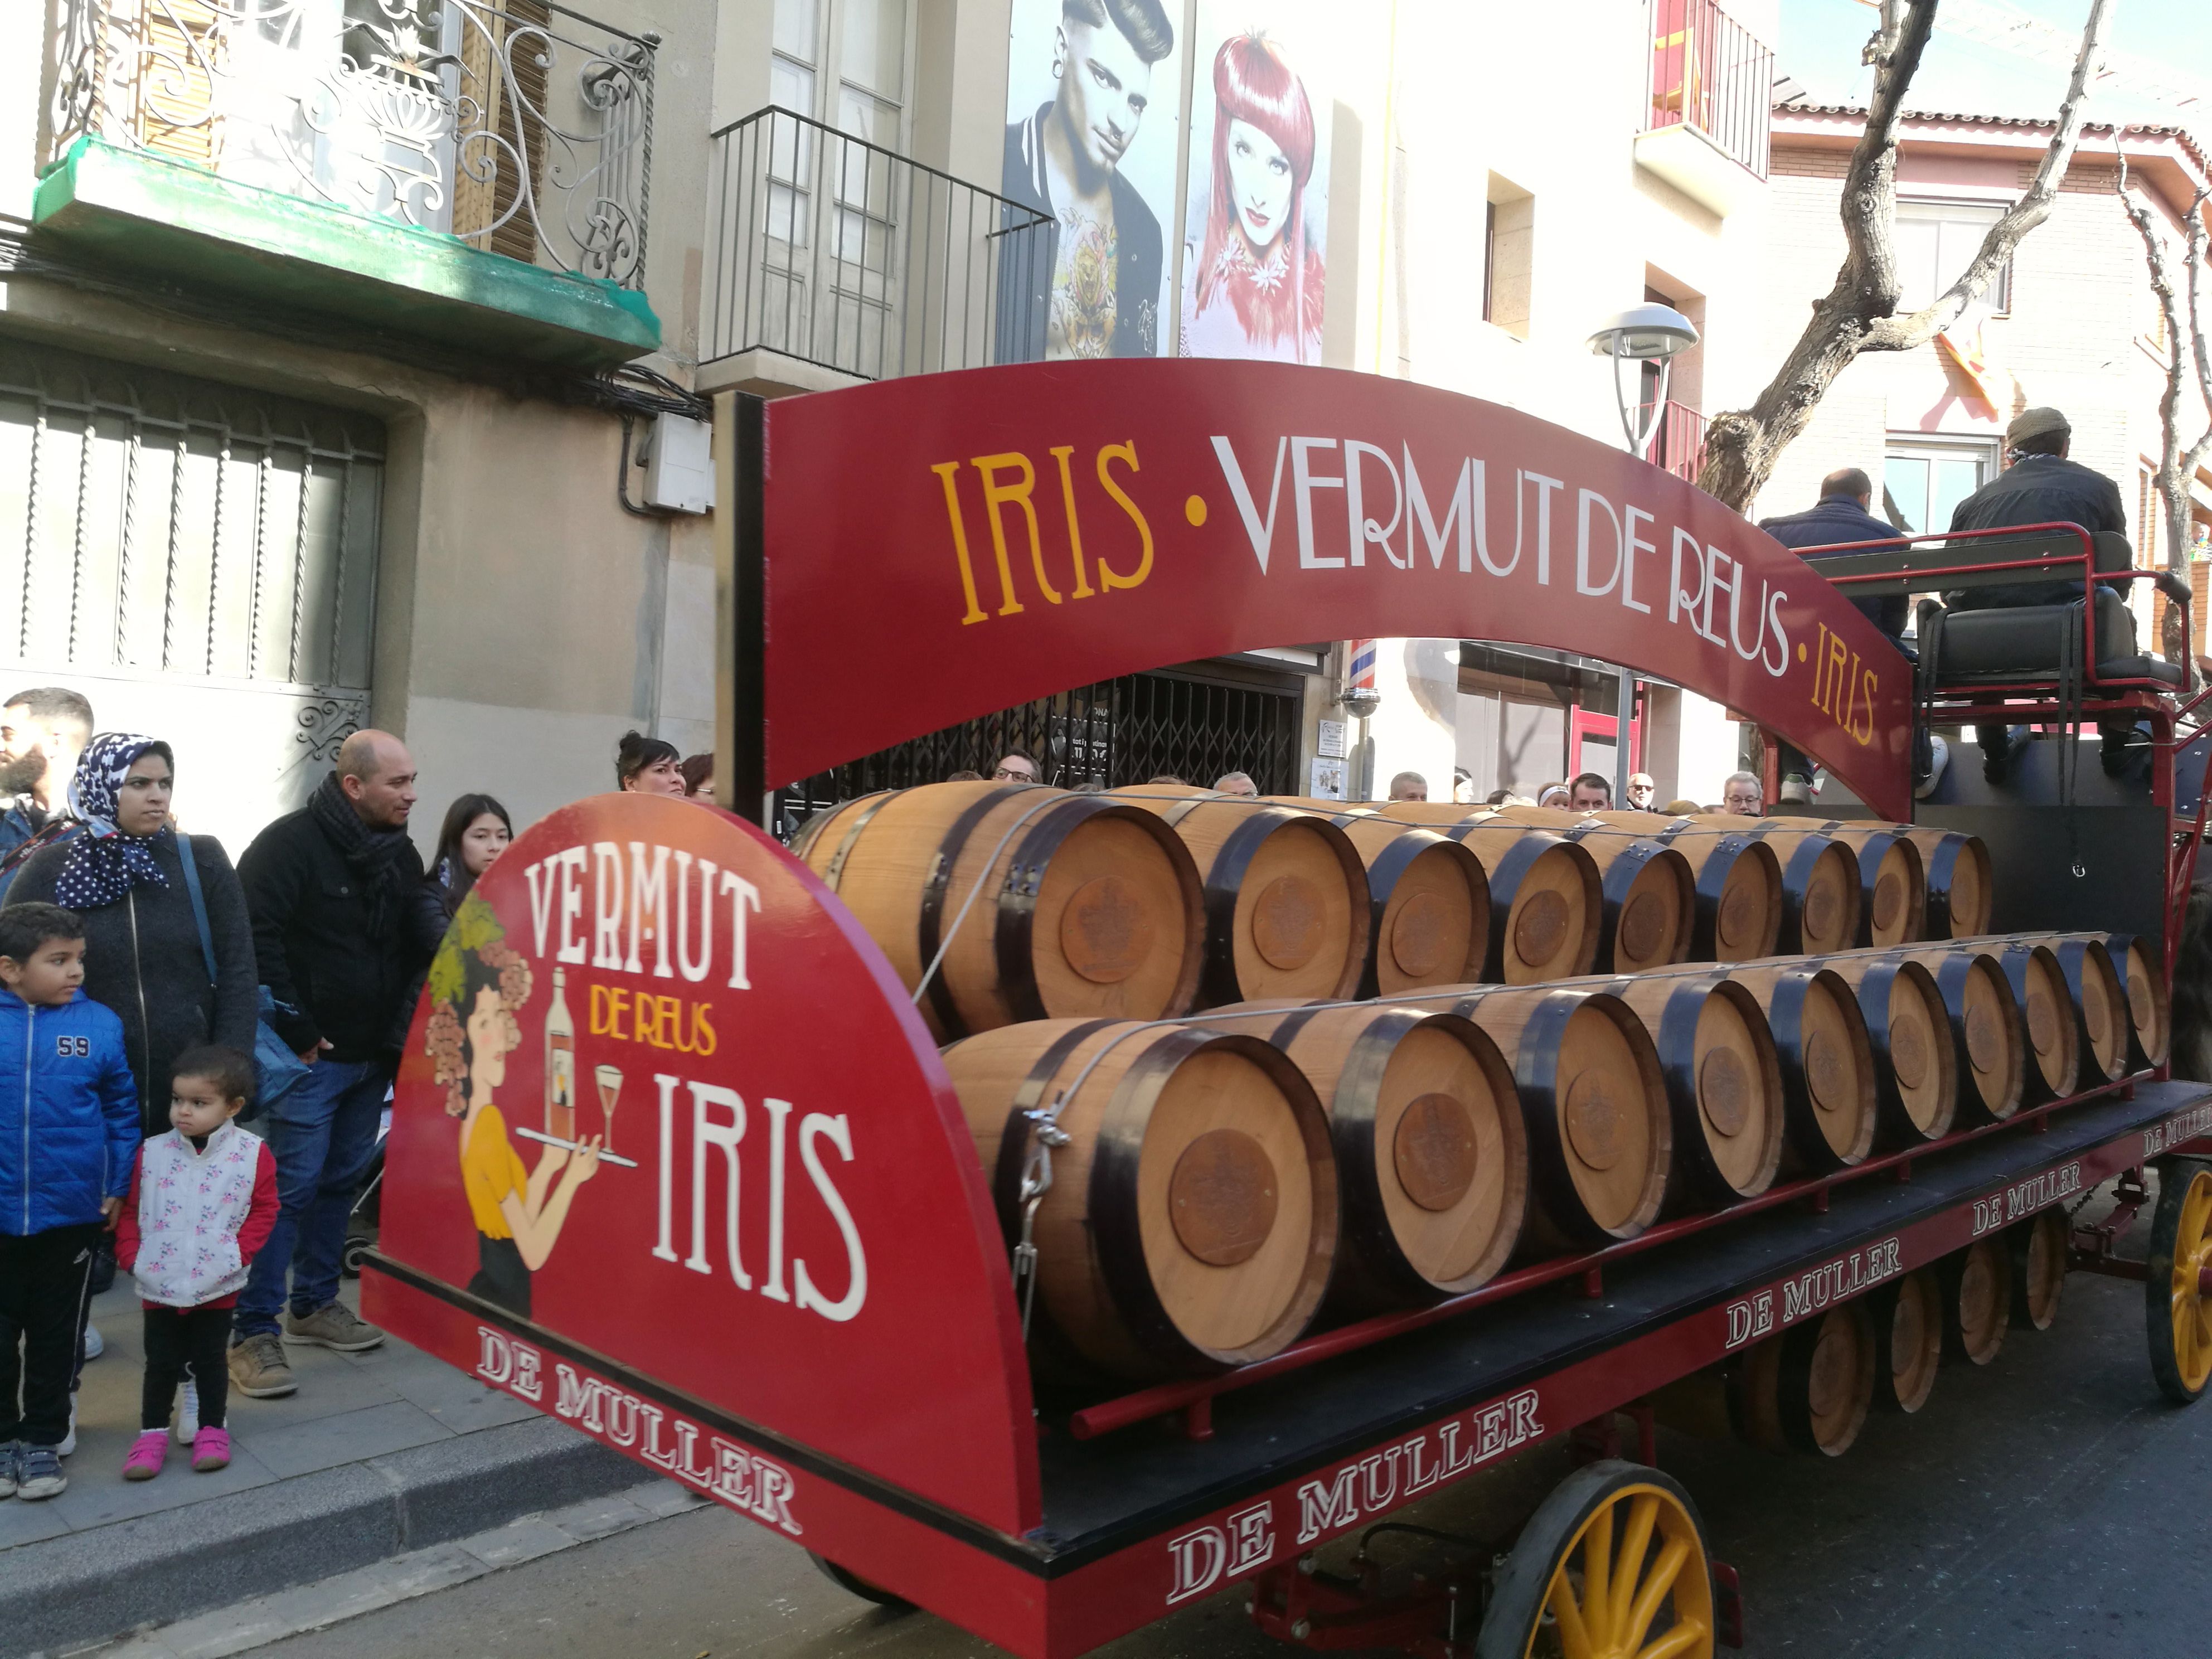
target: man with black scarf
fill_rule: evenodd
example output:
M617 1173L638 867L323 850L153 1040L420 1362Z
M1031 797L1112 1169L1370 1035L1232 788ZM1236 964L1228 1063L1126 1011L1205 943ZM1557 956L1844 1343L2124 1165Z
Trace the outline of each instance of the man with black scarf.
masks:
M239 860L260 975L276 1006L271 1024L312 1069L259 1125L277 1164L280 1217L239 1298L229 1364L234 1387L251 1398L290 1395L296 1385L281 1343L314 1344L348 1352L375 1346L384 1336L337 1301L347 1218L374 1153L384 1099L396 1068L400 1006L437 943L421 927L416 898L425 869L405 828L416 797L416 766L404 744L390 733L363 729L342 744L335 769L305 807L270 823Z

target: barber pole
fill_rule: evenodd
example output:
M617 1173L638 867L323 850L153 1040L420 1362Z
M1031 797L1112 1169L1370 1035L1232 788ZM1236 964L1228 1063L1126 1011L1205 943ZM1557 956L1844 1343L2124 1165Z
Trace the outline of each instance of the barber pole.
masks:
M1376 687L1376 641L1374 638L1349 641L1349 666L1347 673L1347 688L1352 690L1374 693Z

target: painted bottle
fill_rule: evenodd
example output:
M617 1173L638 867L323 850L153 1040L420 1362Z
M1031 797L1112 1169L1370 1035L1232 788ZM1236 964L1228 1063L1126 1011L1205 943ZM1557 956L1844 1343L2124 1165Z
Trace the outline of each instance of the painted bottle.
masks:
M574 1139L575 1065L574 1026L565 998L565 970L557 965L554 973L554 988L544 1027L546 1048L545 1079L546 1103L544 1133L558 1141L571 1142Z

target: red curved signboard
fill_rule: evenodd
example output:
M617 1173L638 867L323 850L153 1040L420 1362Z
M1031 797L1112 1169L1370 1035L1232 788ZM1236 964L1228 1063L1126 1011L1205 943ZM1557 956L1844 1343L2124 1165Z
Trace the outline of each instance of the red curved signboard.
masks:
M764 523L767 781L786 783L896 741L1054 692L1142 669L1288 642L1358 636L1461 637L1539 645L1595 656L1674 681L1755 717L1828 765L1877 811L1907 818L1911 669L1896 648L1806 564L1705 493L1609 446L1503 406L1397 380L1287 365L1188 360L1117 360L937 374L778 401L767 409Z
M811 1514L825 1528L880 1480L1009 1535L1036 1525L1040 1502L1028 1380L1005 1253L960 1105L899 981L842 905L757 829L711 808L661 798L611 793L560 810L527 830L476 885L434 962L398 1075L383 1198L380 1270L364 1276L368 1310L459 1367L804 1541ZM623 1368L650 1355L652 1390Z

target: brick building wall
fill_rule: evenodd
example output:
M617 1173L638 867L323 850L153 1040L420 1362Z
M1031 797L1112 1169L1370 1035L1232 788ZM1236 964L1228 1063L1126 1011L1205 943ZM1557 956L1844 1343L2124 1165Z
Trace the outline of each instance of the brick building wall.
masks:
M2023 241L2014 261L2008 311L1987 321L1984 340L2006 407L1993 414L1933 343L1908 353L1864 355L1838 379L1805 434L1784 454L1755 512L1793 511L1814 500L1820 476L1841 465L1860 465L1878 479L1891 434L1995 441L2019 409L2047 403L2066 410L2075 429L2074 457L2115 478L2130 507L2137 501L2142 459L2157 453L2160 368L2141 337L2148 318L2149 293L2140 244L2113 193L2112 165L2089 161L2071 168L2047 220ZM1778 363L1802 328L1807 305L1832 285L1846 249L1838 212L1847 150L1777 142L1771 189L1765 301L1759 323L1768 361ZM1977 161L1916 154L1909 142L1899 162L1899 197L2003 204L2033 175L2033 161L1996 155Z

